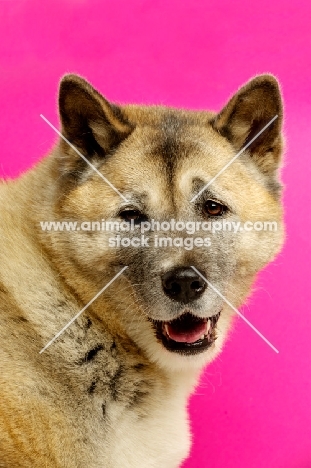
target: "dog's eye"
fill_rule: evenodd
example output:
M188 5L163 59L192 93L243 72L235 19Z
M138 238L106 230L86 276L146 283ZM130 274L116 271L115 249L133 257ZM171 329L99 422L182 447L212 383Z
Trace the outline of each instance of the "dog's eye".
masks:
M139 224L142 222L147 220L147 216L142 213L138 210L125 210L120 213L120 216L124 221L131 222L131 220L133 220L135 224Z
M223 205L213 200L207 200L204 204L203 209L205 214L209 216L220 216L226 211L226 207Z

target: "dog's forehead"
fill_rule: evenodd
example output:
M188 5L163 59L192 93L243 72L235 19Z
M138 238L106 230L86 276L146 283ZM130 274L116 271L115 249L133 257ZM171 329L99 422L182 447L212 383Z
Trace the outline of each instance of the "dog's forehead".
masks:
M189 188L200 178L204 179L214 173L218 172L220 168L226 164L234 154L230 144L214 130L210 122L205 118L201 119L200 115L192 114L191 112L184 111L180 112L169 112L162 114L154 126L142 127L145 134L143 140L148 142L143 149L146 163L155 174L158 181L166 182L168 184L178 186L181 180L187 179Z
M208 158L207 143L214 144L213 140L215 132L205 118L201 122L198 117L184 111L167 111L148 119L143 119L137 126L133 134L123 148L122 152L112 164L116 164L119 172L126 174L123 178L127 198L139 202L144 206L150 207L152 205L160 211L170 211L185 203L189 204L189 197L197 181L197 168L202 169L206 163ZM185 185L184 181L185 176L188 181Z
M134 131L115 154L104 163L104 170L106 175L116 182L116 177L122 181L122 188L126 193L133 192L133 199L142 198L147 202L147 198L162 200L161 204L172 204L171 196L176 192L176 186L180 185L178 180L186 174L190 184L197 178L196 169L200 165L204 166L206 162L207 148L207 143L214 145L213 139L215 132L209 122L210 117L189 111L181 111L173 109L140 109L135 112L137 122ZM189 198L189 191L186 195Z
M172 172L185 156L190 156L196 148L194 130L194 123L181 115L169 114L163 116L156 130L157 138L154 149L155 156L161 158L164 166L166 166L171 172L172 177Z
M177 168L182 165L183 160L202 157L206 148L206 143L209 142L213 146L216 133L210 124L211 118L204 114L199 112L183 111L172 109L165 109L165 111L154 111L144 119L140 118L134 133L134 141L140 149L136 153L138 160L142 155L147 156L145 163L155 167L159 162L163 171L172 181Z
M118 186L129 200L137 201L139 205L150 209L159 214L176 212L180 209L190 208L189 202L196 193L217 174L221 172L220 177L214 182L212 187L215 197L226 201L228 194L230 199L234 198L237 204L245 205L245 194L249 194L256 181L248 172L246 165L240 161L235 162L223 172L223 168L230 162L235 155L234 149L227 140L214 129L212 124L213 114L204 112L182 111L171 109L144 109L134 110L138 115L135 129L129 137L115 154L104 166L106 176Z

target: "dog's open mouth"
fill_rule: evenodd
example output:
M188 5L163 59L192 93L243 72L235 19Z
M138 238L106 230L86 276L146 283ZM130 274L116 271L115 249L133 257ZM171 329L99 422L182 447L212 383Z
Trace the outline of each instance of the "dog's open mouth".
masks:
M156 329L157 338L162 342L166 349L184 354L195 354L206 350L213 344L217 337L216 334L216 325L220 315L220 311L218 314L208 318L200 318L195 316L188 312L186 312L178 318L172 321L165 322L163 321L155 321L153 322Z

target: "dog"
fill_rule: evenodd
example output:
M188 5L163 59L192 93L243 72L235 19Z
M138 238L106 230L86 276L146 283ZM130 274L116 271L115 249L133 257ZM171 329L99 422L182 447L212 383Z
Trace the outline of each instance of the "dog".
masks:
M189 454L191 440L186 403L197 384L202 370L220 353L236 315L235 309L241 306L250 293L257 273L278 254L284 239L282 188L279 175L283 151L282 121L283 107L278 81L270 74L255 76L234 94L220 112L184 110L161 106L121 105L110 103L82 77L72 74L62 77L59 90L60 136L52 151L33 168L14 181L2 180L0 187L1 244L0 279L0 390L0 467L5 468L177 468ZM43 229L47 222L99 223L106 219L126 227L118 232L101 229ZM166 227L170 221L195 223L197 236L191 245L183 243L189 236L187 232L174 230L168 234ZM208 232L204 227L216 223L239 223L239 230L225 229ZM249 223L263 225L266 221L278 223L276 230L242 228ZM141 226L145 231L143 240L138 236ZM159 248L156 244L160 238L167 242Z

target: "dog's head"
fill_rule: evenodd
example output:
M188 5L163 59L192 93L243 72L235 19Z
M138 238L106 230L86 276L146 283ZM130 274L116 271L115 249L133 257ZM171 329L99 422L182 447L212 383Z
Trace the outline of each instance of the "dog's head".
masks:
M107 291L114 316L118 316L128 334L154 360L171 367L206 362L212 359L220 349L234 314L233 307L239 307L247 295L257 272L273 258L280 248L283 236L278 172L282 150L282 104L277 80L270 75L258 76L241 88L229 101L220 113L187 111L155 106L118 106L110 103L79 76L67 75L61 81L59 103L63 134L68 142L61 140L57 155L59 172L56 211L60 218L85 222L117 221L120 231L98 230L98 223L89 230L63 233L63 254L80 269L80 273L99 289L126 265L123 275Z

